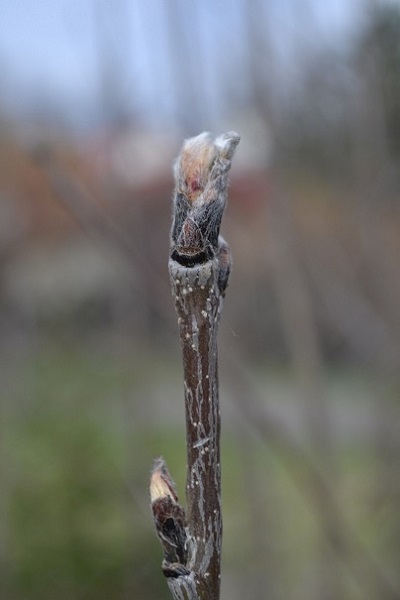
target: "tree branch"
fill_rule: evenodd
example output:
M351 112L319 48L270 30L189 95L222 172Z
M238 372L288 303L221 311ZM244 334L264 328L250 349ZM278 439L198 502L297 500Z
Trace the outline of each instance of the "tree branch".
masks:
M227 180L232 158L240 138L235 132L229 132L213 140L205 133L185 141L174 169L176 181L169 267L172 291L175 300L183 357L186 419L187 475L186 487L187 517L178 502L174 486L163 460L157 460L152 474L150 490L155 524L164 552L163 571L174 599L219 600L222 532L220 446L220 416L218 394L217 351L217 333L223 300L228 281L231 261L229 248L219 234L220 227L227 196Z

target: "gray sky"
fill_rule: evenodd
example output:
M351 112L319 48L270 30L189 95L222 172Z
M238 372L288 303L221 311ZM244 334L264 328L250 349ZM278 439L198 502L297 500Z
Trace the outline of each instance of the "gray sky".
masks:
M187 94L186 103L189 107L201 98L198 109L206 111L210 119L224 111L223 97L229 87L245 102L247 81L245 22L244 15L253 5L252 0L135 0L0 0L0 104L6 111L38 109L49 110L52 104L61 104L72 120L79 115L90 122L98 113L104 88L111 88L127 108L141 117L162 122L173 114L177 101L177 91ZM350 35L365 4L364 0L270 0L262 3L268 10L276 58L288 71L299 58L298 47L303 47L305 56ZM190 90L176 84L177 79L186 77L181 65L187 67L191 82ZM171 61L171 48L179 56ZM167 11L178 6L175 16Z

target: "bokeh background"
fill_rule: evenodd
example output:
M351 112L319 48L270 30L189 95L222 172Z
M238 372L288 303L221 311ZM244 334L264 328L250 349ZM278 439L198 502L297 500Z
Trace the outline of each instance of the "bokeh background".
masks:
M34 0L0 0L0 598L6 600L168 600L169 594L161 570L161 550L154 534L148 495L148 478L154 457L164 455L184 497L185 455L181 355L167 272L172 185L171 165L184 138L205 131L237 130L243 136L232 169L229 203L222 229L234 255L234 269L225 304L220 335L220 372L223 427L223 490L224 524L223 599L378 600L400 598L400 179L400 2L385 0L193 0Z

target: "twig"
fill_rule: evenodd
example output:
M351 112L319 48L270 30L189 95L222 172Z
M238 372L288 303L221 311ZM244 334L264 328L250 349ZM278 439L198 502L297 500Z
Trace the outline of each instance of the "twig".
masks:
M185 142L175 166L176 187L174 197L174 209L169 266L172 290L177 311L183 358L186 420L187 468L186 494L187 518L178 502L174 486L163 459L156 461L151 480L150 490L155 524L164 552L163 570L173 597L177 600L219 600L222 531L220 447L220 417L218 395L217 352L217 330L230 269L230 251L219 232L227 195L227 179L232 157L240 138L236 133L230 132L212 140L208 134L202 134Z

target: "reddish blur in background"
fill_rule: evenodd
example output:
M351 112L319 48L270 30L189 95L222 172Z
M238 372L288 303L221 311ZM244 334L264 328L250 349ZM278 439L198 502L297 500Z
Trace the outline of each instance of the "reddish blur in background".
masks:
M184 497L185 461L183 395L180 349L167 272L173 163L183 139L207 129L216 134L233 128L243 136L232 167L229 202L222 230L232 249L234 267L224 309L219 342L223 440L224 553L222 599L377 600L400 597L400 370L400 3L394 1L240 0L213 2L98 0L18 1L0 1L0 600L118 600L170 598L161 571L161 550L154 533L148 497L148 476L154 457L164 455Z

